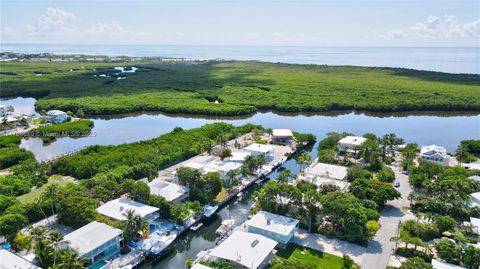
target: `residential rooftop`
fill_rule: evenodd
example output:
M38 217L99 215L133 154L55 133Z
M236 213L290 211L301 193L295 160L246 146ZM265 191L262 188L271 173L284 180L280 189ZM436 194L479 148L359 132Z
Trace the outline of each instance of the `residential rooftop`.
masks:
M432 145L426 146L422 146L420 152L422 155L425 154L431 155L437 153L444 157L446 157L447 153L445 148L434 144Z
M209 163L205 166L205 170L207 171L211 171L215 172L216 171L227 172L233 170L239 169L242 165L240 163L234 162L215 161Z
M432 265L433 269L466 269L466 268L461 266L455 265L441 261L434 259L432 259Z
M229 260L242 265L246 267L255 269L260 267L267 259L277 244L277 242L261 235L239 231L236 231L210 253L211 256L226 260Z
M275 148L273 146L264 144L253 143L245 148L245 150L257 152L266 153L271 151Z
M263 230L282 235L288 235L298 226L299 220L284 216L272 213L265 211L260 211L251 218L251 219L246 222L247 226L255 227Z
M135 214L144 217L159 210L159 208L143 204L132 200L127 198L120 198L107 202L95 210L101 214L116 220L123 221L127 219L125 215L128 210L133 210Z
M359 146L363 144L367 139L363 137L353 136L347 136L341 139L340 139L338 143L341 144L346 144L355 145Z
M94 221L70 233L65 236L62 242L63 246L67 246L72 249L76 251L79 255L83 255L89 253L109 241L121 235L122 234L122 230L112 227L103 223Z
M323 163L315 163L305 169L305 174L307 174L318 177L330 179L342 180L346 178L347 174L347 167L329 164Z
M180 197L189 191L188 187L158 179L156 179L148 183L148 185L150 188L150 193L156 195L164 197L167 201L172 201Z
M0 249L0 268L3 269L41 269L41 268L33 264L27 260L5 249Z
M275 137L293 137L293 134L291 130L289 129L273 129L272 131L272 135Z
M231 161L244 161L247 157L251 155L251 153L246 151L235 151L231 152L231 154L232 156L227 158L226 160Z

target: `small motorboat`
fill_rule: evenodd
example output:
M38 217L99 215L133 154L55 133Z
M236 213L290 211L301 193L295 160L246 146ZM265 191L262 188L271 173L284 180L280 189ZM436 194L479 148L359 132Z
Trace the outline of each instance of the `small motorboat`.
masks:
M215 213L219 207L218 205L211 206L209 205L205 205L204 208L203 216L206 218L210 218L211 216L215 214Z
M233 219L225 219L227 220L223 220L220 226L216 231L216 234L220 236L223 236L230 232L233 228L235 223L235 220Z

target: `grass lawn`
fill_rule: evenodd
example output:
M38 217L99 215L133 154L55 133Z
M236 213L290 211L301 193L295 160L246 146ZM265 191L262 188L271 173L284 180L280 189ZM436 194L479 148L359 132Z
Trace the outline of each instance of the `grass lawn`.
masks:
M214 200L215 202L219 203L225 199L229 194L228 190L226 188L222 187L222 189L218 194Z
M342 257L335 256L330 254L299 246L290 246L285 250L280 250L277 252L276 257L287 260L292 261L299 260L313 264L319 269L341 269L343 264ZM351 268L358 269L355 265Z
M23 204L27 204L32 202L40 196L45 190L48 186L54 183L56 183L62 185L68 182L72 182L74 180L70 177L66 177L59 175L52 175L48 180L48 182L40 187L41 188L35 188L30 192L25 194L18 197L16 198Z

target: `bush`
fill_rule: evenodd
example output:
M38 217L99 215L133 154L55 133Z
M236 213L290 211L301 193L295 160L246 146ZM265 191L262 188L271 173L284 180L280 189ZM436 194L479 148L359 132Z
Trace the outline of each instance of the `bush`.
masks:
M408 258L414 257L418 257L429 263L431 262L432 258L432 256L427 254L426 253L419 250L412 249L410 248L400 247L396 249L395 253L400 256Z
M394 172L391 168L383 166L385 167L380 168L382 169L378 172L378 179L383 182L387 182L391 183L391 182L395 181L395 176Z
M347 179L349 182L353 182L356 179L362 179L360 178L367 179L371 179L373 174L361 166L352 166L354 167L349 167L347 171Z

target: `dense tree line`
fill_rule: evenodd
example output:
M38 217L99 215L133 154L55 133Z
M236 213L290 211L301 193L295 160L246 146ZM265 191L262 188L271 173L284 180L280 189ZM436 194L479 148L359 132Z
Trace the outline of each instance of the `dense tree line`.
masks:
M248 114L264 109L270 109L288 112L316 112L336 110L363 110L384 112L429 110L452 111L480 110L479 90L480 76L474 75L438 73L404 69L339 66L296 65L253 62L230 61L187 65L178 65L155 63L138 65L139 70L122 80L116 80L117 72L113 72L114 63L36 63L26 62L6 63L2 65L2 72L14 72L16 76L1 76L2 90L2 97L30 96L39 98L36 107L38 111L56 108L66 111L76 111L81 108L86 114L114 114L139 111L160 111L174 113L187 113L217 115L235 115ZM100 73L112 75L112 77L93 77ZM41 72L44 76L35 76L35 72Z

